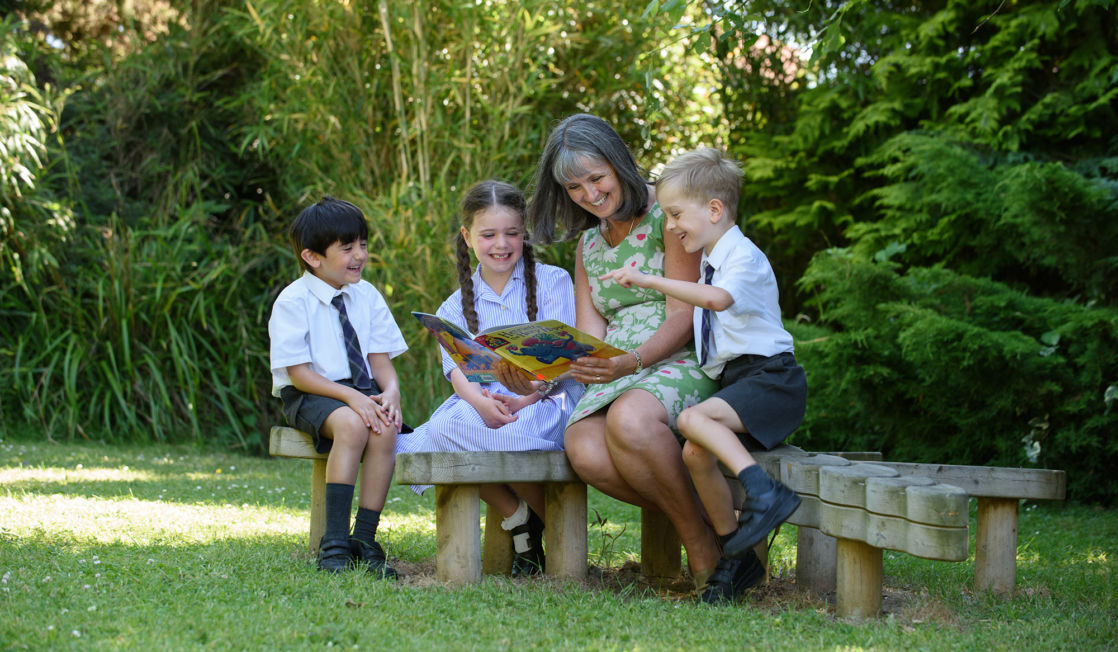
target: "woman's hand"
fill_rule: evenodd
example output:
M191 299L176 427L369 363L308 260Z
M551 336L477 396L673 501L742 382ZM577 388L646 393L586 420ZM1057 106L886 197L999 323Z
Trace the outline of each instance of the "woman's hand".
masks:
M570 369L574 379L584 384L601 383L608 383L619 378L632 374L636 369L637 365L636 358L632 353L611 358L600 358L592 356L583 357L573 361Z

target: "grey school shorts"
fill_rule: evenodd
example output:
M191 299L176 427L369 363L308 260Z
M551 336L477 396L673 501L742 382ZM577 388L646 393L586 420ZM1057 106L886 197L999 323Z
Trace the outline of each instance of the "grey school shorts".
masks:
M332 445L332 440L321 435L320 428L329 415L340 407L346 407L346 403L333 398L314 394L305 393L291 385L281 388L282 410L287 423L292 427L310 434L314 437L315 448L318 453L328 453ZM367 397L382 392L374 379L371 388L362 391ZM356 388L349 379L335 381L350 388Z
M720 388L713 396L721 399L731 406L747 430L741 438L747 449L754 450L758 448L769 450L782 443L802 422L806 408L807 383L805 373L790 351L770 357L743 355L727 363L720 379Z

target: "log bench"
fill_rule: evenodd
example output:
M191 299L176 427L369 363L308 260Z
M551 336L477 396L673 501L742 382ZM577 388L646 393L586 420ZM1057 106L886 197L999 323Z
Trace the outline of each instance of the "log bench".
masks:
M545 540L547 575L581 580L587 576L587 511L586 486L573 471L563 451L532 451L528 452L440 452L399 454L396 459L395 481L399 484L436 485L436 573L439 581L452 584L475 582L485 573L509 573L512 556L511 536L501 526L501 517L495 510L487 509L484 564L480 544L480 484L542 483L544 487L546 517Z
M820 593L836 592L839 615L875 615L880 608L880 550L891 549L935 559L963 560L967 550L967 496L978 498L975 588L1011 594L1015 583L1017 506L1020 499L1059 500L1065 497L1066 477L1063 471L884 462L877 453L818 454L784 446L754 455L764 469L799 493L804 503L787 521L798 526L797 555L797 587ZM479 555L480 484L495 482L545 482L549 525L545 530L549 574L578 578L586 575L586 491L561 452L508 453L406 454L397 457L396 483L436 485L437 571L440 581L453 583L475 581L483 573L507 573L512 559L511 538L500 526L500 516L487 509L485 552ZM309 436L291 428L273 427L268 448L273 456L312 459L311 514L309 548L315 552L324 527L325 456L315 452ZM641 569L647 577L678 577L681 566L680 542L667 517L653 510L642 510ZM738 505L745 496L739 482L727 478Z

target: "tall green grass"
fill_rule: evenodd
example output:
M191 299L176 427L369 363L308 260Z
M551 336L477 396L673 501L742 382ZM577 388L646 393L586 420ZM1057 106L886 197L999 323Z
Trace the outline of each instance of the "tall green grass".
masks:
M275 294L301 273L283 238L287 225L301 207L327 193L354 201L366 211L371 227L369 279L383 291L413 350L396 362L403 380L405 417L418 425L447 394L434 345L407 314L413 310L433 311L455 287L451 245L460 193L476 181L495 176L525 186L546 133L558 118L583 109L610 117L638 150L680 145L674 118L701 109L686 96L653 89L660 109L649 119L640 111L645 71L664 76L678 55L657 49L663 26L641 16L644 2L516 3L251 1L232 3L203 0L170 4L165 36L124 38L129 47L107 48L86 42L60 53L36 38L26 24L5 23L16 52L56 78L64 104L28 97L20 107L39 121L39 166L30 166L35 186L16 202L6 196L0 278L0 434L114 441L219 441L234 448L260 451L267 426L279 420L277 401L270 397L266 323ZM542 260L570 265L569 246L542 252ZM124 21L118 26L125 34L144 25ZM697 78L692 70L679 79L687 87ZM36 80L26 71L22 83L34 89ZM687 133L696 140L711 130Z

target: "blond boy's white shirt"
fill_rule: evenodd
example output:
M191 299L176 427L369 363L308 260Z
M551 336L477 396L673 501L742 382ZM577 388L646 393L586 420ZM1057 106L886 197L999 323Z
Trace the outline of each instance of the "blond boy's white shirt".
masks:
M272 394L278 397L282 387L292 384L287 367L310 362L311 369L331 381L345 380L351 376L338 314L330 302L336 294L342 294L349 319L355 329L368 368L367 357L370 353L386 353L391 359L407 351L407 344L384 298L372 284L364 280L336 289L310 272L304 272L303 276L287 286L276 299L269 322L270 350L270 367L273 379Z
M723 311L711 311L711 345L703 371L711 378L718 379L726 363L744 354L770 356L793 351L793 338L782 326L777 283L770 264L763 252L734 225L722 235L708 254L704 252L701 266L700 283L709 263L714 269L711 284L728 292L733 299L732 305ZM693 316L693 326L697 352L701 360L702 350L701 326L703 310L696 307Z

